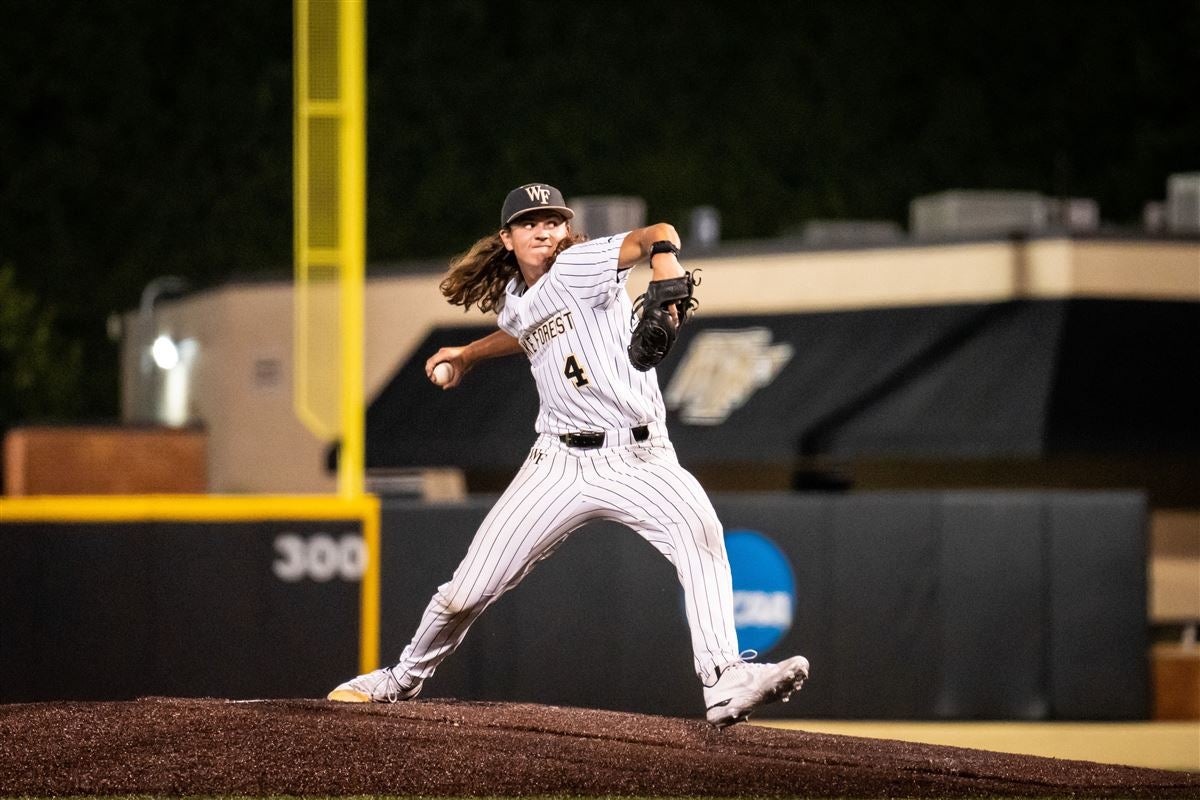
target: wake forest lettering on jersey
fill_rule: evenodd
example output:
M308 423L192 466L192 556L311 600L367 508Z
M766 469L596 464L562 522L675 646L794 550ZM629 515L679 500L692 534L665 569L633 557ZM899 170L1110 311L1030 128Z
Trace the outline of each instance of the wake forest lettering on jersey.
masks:
M559 312L536 324L520 338L520 344L530 358L549 342L558 336L575 330L571 310Z

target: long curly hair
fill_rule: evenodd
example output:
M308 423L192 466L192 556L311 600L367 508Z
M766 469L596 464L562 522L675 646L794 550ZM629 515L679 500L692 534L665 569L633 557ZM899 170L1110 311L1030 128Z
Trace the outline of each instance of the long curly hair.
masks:
M512 277L521 274L514 254L506 249L498 231L476 241L467 252L458 255L450 260L447 276L439 283L440 290L452 305L463 305L466 311L475 304L483 313L497 311L503 299L506 286ZM555 256L568 247L586 240L586 236L569 230L556 249Z

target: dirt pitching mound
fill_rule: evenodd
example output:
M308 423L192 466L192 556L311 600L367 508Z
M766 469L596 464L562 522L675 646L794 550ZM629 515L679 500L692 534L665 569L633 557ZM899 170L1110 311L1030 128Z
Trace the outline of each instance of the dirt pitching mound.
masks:
M530 794L897 797L1035 796L1044 797L1200 797L1199 775L739 725L719 732L699 721L538 705L428 700L389 705L345 705L315 700L227 701L223 700L150 698L130 702L17 704L0 706L0 795L127 794L200 795L526 795Z

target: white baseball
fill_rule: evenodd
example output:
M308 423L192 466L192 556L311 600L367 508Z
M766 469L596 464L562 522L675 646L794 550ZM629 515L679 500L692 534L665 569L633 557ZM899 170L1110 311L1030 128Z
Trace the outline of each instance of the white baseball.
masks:
M432 379L435 384L440 386L445 384L450 381L454 374L453 367L447 362L439 362L434 368L432 372Z

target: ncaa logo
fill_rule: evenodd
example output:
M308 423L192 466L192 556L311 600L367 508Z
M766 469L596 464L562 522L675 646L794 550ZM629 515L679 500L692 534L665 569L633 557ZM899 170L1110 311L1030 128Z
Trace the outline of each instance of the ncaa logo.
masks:
M795 598L795 578L789 561L781 549L761 533L746 529L735 529L725 533L725 542L732 573L735 623L739 650L754 650L764 655L781 640L792 627Z

